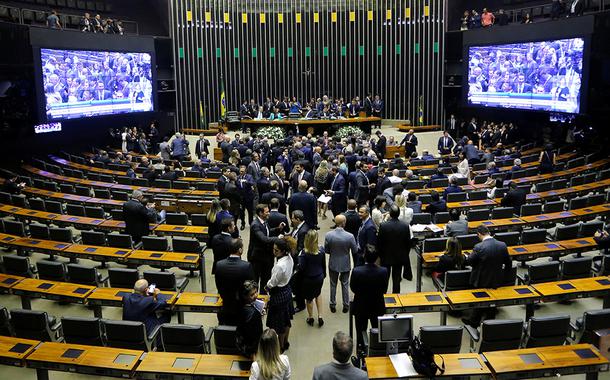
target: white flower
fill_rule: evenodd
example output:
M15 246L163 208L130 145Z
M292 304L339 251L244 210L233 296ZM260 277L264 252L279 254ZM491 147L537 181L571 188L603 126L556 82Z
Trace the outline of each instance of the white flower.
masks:
M283 128L276 126L268 126L260 128L259 128L256 133L258 136L262 137L266 137L269 139L277 140L282 139L284 139L285 135L285 132Z
M353 137L360 138L364 136L364 133L360 128L352 126L346 126L339 128L335 136L342 138Z

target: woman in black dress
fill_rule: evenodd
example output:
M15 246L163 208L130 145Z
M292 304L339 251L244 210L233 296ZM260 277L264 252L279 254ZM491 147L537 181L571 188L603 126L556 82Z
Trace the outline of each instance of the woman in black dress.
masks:
M448 237L446 245L446 249L443 255L439 257L439 262L433 267L432 272L432 276L436 278L443 275L446 272L452 270L460 270L464 268L464 260L465 260L459 240L455 237Z
M302 289L303 297L306 301L306 306L308 314L307 323L312 327L314 323L313 312L313 303L315 302L317 313L317 318L319 327L324 326L324 321L322 317L321 302L319 297L326 273L326 268L325 253L323 247L318 245L318 234L317 230L311 229L307 233L304 239L304 248L298 256L299 268L302 278Z
M262 317L263 310L257 301L258 294L258 284L254 281L249 280L245 281L240 291L240 298L243 305L239 317L236 333L236 344L241 354L246 357L252 359L257 350L263 330Z
M540 152L539 163L540 163L539 168L540 174L545 174L552 173L556 164L556 157L555 153L551 144L546 144L544 151Z

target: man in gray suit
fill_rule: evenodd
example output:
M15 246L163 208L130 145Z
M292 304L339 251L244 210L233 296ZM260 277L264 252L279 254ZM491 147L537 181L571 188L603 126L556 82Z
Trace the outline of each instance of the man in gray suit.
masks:
M470 285L474 288L490 288L495 289L501 286L511 274L512 268L512 262L506 244L493 238L490 233L487 227L480 224L477 228L477 234L481 242L475 245L472 252L466 259L465 264L472 267L472 272L470 278ZM478 327L484 314L492 318L495 314L495 308L475 308L470 319L461 319L464 323L476 328Z
M329 262L330 286L330 311L336 313L336 294L337 280L341 280L341 284L343 307L342 312L346 314L349 310L349 277L351 268L350 261L350 254L355 255L358 249L354 236L345 230L346 218L343 214L335 216L335 222L336 228L326 234L324 247L326 253L330 255Z
M350 336L338 330L333 339L333 360L329 363L316 367L313 373L312 380L365 380L369 378L366 372L353 366L350 362L350 358L353 350L353 342Z
M448 237L455 237L464 235L468 234L468 222L464 219L460 219L460 215L461 215L460 211L456 209L452 209L449 213L450 217L450 221L445 227L444 235Z

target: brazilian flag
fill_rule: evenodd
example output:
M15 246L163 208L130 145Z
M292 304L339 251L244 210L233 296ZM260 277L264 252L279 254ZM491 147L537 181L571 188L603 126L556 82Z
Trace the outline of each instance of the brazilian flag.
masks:
M220 119L224 121L226 117L226 100L224 84L224 80L222 76L221 75L220 82Z
M418 125L422 126L424 122L424 118L423 99L423 95L421 95L419 96L418 115Z
M201 127L201 129L208 129L207 122L206 124L206 119L203 104L201 100L199 103L199 115Z

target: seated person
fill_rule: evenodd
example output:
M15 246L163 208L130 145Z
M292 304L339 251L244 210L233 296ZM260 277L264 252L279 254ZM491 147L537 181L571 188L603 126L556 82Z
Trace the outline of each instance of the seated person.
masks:
M2 187L2 191L13 195L20 194L22 189L25 187L25 182L20 182L19 180L19 176L15 174L14 175L10 175L12 176L6 180Z
M447 200L448 194L455 193L459 193L464 191L461 187L457 185L457 177L453 176L449 176L449 186L444 190L443 194L443 198L446 202Z
M460 211L456 209L452 209L449 213L450 217L450 222L445 226L444 235L450 237L454 237L468 234L468 223L466 219L460 219L460 215L461 215Z
M594 237L595 242L597 243L600 250L603 250L603 254L608 254L608 248L610 248L610 234L609 232L610 228L610 224L606 224L603 230L599 230L595 232Z
M260 307L260 301L257 302L258 292L258 284L254 281L248 280L243 283L240 292L240 298L242 303L242 307L238 319L238 323L236 333L236 344L238 349L243 356L252 359L256 353L263 330L262 316L265 310Z
M456 237L448 237L446 244L446 249L443 255L439 257L439 261L432 269L432 276L436 278L443 275L446 272L452 270L460 270L464 269L464 264L465 258L462 252L461 245L459 241Z
M519 189L517 183L511 181L509 185L509 190L501 201L501 206L506 207L513 207L516 215L520 215L521 210L521 206L526 203L526 197L527 195L525 191L521 189Z
M423 150L422 153L421 159L424 160L433 160L434 158L434 156L427 151L429 150Z
M409 192L407 196L407 207L412 209L414 214L415 213L421 213L422 211L422 202L417 199L417 195L413 192Z
M334 335L333 342L333 360L329 363L319 366L314 369L312 380L346 379L355 380L365 380L369 378L366 372L353 366L350 361L353 350L353 342L351 337L343 332L339 331Z
M428 188L432 187L431 185L434 180L447 178L447 177L440 168L439 168L436 173L431 176L429 182L428 181L427 186Z
M487 173L490 177L491 176L494 174L499 173L499 169L496 167L496 163L493 161L489 161L491 162L487 163Z
M509 170L512 172L520 170L522 170L521 163L521 159L517 158L514 160L514 164L513 167Z
M280 120L284 119L284 115L280 112L279 108L275 107L274 107L273 111L269 116L269 120Z
M164 323L169 323L171 318L171 314L169 310L164 310L167 306L164 295L160 295L159 288L149 289L149 285L146 279L139 279L134 286L134 292L123 297L123 320L130 321L135 321L144 323L148 335L158 326Z
M431 214L432 214L433 217L437 212L446 212L447 210L446 203L444 199L440 199L439 193L433 190L430 193L431 199L431 203L426 207L424 211Z
M172 170L170 166L165 166L163 172L163 173L160 177L160 179L173 181L178 179L178 174L177 172Z
M495 199L496 197L496 190L503 187L503 180L499 178L495 180L491 179L490 177L486 183L490 188L487 191L487 195L488 199Z

